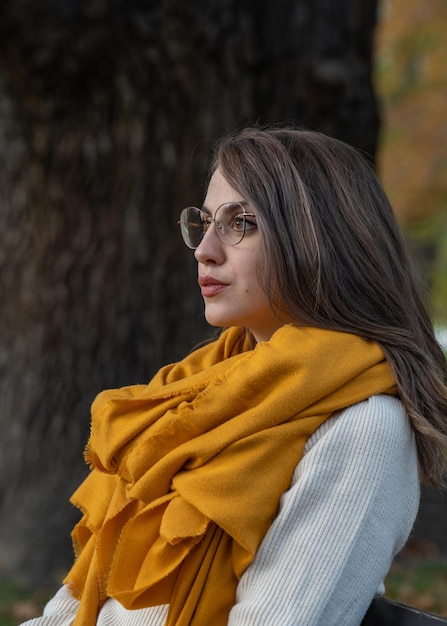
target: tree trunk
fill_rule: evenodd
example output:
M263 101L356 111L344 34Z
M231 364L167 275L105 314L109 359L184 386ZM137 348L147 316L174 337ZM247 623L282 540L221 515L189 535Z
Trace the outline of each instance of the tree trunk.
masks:
M52 583L72 561L69 531L78 514L65 502L86 471L81 455L89 429L89 405L100 389L147 381L161 364L178 359L207 333L198 292L194 259L180 239L176 222L181 207L202 201L211 142L242 123L290 119L335 135L374 155L378 126L377 108L371 85L371 47L376 0L310 0L249 3L233 0L152 0L146 3L128 0L3 0L0 10L0 261L0 562L4 571L32 584Z

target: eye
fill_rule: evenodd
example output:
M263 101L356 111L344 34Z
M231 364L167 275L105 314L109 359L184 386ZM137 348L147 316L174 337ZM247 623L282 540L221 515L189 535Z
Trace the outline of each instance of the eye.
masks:
M241 232L244 231L245 227L245 218L243 214L240 214L233 217L230 226L233 230Z
M211 217L206 214L202 213L201 223L203 230L203 232L206 232L210 226L212 224L213 220Z
M244 214L239 214L233 217L231 224L232 229L238 232L242 232L253 229L257 228L257 224L256 222L255 215L250 213L242 213Z
M244 213L245 224L245 228L246 232L248 230L255 229L257 228L257 224L256 217L254 214L249 213L245 214Z

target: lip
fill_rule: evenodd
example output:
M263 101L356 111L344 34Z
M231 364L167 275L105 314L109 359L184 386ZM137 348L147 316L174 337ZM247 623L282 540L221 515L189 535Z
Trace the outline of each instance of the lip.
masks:
M203 297L211 297L216 295L225 289L228 285L228 284L210 276L202 276L198 278L198 282L201 288L201 293Z

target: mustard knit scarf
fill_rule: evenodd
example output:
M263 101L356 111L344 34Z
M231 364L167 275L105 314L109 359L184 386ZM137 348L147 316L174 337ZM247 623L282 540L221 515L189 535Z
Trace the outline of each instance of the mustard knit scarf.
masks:
M279 498L289 486L295 467L301 458L306 440L333 412L378 393L396 393L395 383L381 349L374 343L346 333L286 325L277 331L270 341L240 350L240 329L229 329L215 342L199 349L178 363L163 368L147 386L139 385L100 393L92 407L92 432L85 455L93 470L71 499L85 514L72 533L77 559L66 579L73 595L81 600L74 626L94 626L100 608L110 596L130 610L169 603L167 626L225 626L234 601L237 582L253 558L262 539L277 514Z

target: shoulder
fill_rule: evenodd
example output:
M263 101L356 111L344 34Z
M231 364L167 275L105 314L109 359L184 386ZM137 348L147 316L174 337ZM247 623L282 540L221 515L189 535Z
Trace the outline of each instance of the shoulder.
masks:
M305 454L311 450L315 445L323 439L349 439L351 444L355 442L367 442L371 445L385 443L387 448L393 445L414 447L414 435L404 407L400 400L395 397L387 395L374 395L363 401L348 407L332 415L307 441L305 449Z
M292 484L316 473L325 480L337 476L337 480L363 480L367 483L379 484L383 481L402 484L408 482L412 489L417 489L418 479L418 462L415 438L409 419L401 402L397 398L385 395L376 395L332 415L307 441L303 456L295 471Z

